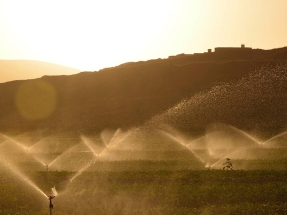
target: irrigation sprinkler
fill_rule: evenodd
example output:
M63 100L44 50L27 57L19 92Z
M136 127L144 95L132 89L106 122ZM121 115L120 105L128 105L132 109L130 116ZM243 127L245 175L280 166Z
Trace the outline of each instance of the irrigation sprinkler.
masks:
M221 165L224 165L223 170L227 169L228 170L233 170L233 166L231 162L231 159L230 158L226 158L226 162Z
M48 196L49 201L50 215L52 215L52 211L53 207L52 199L56 197L54 196Z
M211 167L208 163L205 167L206 170L211 170Z

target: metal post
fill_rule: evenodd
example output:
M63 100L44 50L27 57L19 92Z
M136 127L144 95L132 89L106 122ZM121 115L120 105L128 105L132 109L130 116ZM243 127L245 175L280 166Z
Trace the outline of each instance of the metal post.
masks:
M52 215L52 211L53 207L52 199L56 197L54 196L48 196L49 200L49 201L50 215Z

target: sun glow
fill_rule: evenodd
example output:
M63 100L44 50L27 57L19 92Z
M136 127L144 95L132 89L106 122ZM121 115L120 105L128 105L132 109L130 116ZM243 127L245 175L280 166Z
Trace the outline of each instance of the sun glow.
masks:
M44 1L30 0L26 1L7 1L1 4L6 8L5 12L6 22L10 22L9 26L18 38L7 38L11 43L16 40L18 44L15 44L17 52L24 52L29 49L29 58L34 59L47 59L55 63L60 63L66 65L72 65L71 61L77 62L74 66L80 69L87 68L92 66L103 67L111 66L111 63L116 65L130 60L134 56L144 52L146 47L156 39L162 36L162 29L171 22L170 17L172 13L173 3L157 1L146 1L141 3L134 1Z
M221 0L216 1L212 0L201 1L197 0L137 0L123 0L119 1L113 0L101 1L83 0L79 1L57 0L44 1L34 0L0 0L0 59L26 59L44 61L71 67L81 70L95 71L107 67L115 66L127 62L162 58L183 53L190 54L204 52L208 49L223 46L237 46L244 43L249 47L267 49L286 46L287 31L284 27L287 17L286 8L287 4L286 0L266 1L233 0L235 1Z

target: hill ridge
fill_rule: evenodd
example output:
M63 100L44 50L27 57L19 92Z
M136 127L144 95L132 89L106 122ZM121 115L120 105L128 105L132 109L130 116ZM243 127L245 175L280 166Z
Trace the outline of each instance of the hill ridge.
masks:
M189 99L201 94L207 96L217 87L219 88L224 85L237 86L240 80L245 80L253 71L258 71L258 77L263 76L260 70L271 76L274 71L282 76L282 80L269 78L278 82L267 84L277 90L276 94L271 90L269 94L260 87L265 97L253 89L254 97L248 96L239 103L236 99L242 96L234 93L229 102L224 100L228 105L221 109L216 102L216 112L211 102L215 101L200 100L198 108L204 109L207 114L202 112L197 116L189 114L187 118L179 118L174 126L179 127L197 135L204 133L206 128L215 121L230 123L242 129L254 130L267 136L285 130L287 126L282 120L286 118L283 107L287 106L286 99L281 99L286 95L283 87L285 79L277 70L285 70L286 59L273 59L274 55L266 59L231 59L227 58L205 62L201 61L192 61L185 64L179 63L172 63L168 60L158 60L143 64L137 63L132 66L118 66L101 70L97 72L82 72L77 74L64 76L45 76L36 79L4 83L0 84L0 131L10 133L31 131L39 129L46 129L53 133L65 132L74 133L96 133L108 128L118 129L116 128L128 129L132 127L143 125L154 117L176 106L185 99ZM30 90L27 99L22 101L28 108L23 112L21 104L17 104L17 97L23 89L25 85L38 90ZM54 95L53 108L42 116L40 112L48 109L49 92ZM197 121L206 122L200 126L193 125L193 121ZM218 101L226 94L218 93ZM262 106L262 99L270 102ZM217 113L216 117L208 114L212 112ZM257 83L252 79L250 87ZM238 88L243 92L248 95L248 91ZM277 87L280 82L281 89ZM32 115L38 113L37 117Z

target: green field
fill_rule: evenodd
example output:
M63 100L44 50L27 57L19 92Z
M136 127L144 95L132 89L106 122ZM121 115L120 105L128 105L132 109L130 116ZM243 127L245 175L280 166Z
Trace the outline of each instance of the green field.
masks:
M7 214L36 215L49 214L49 201L24 180L25 177L35 184L46 193L50 195L50 188L55 186L59 194L53 201L54 205L53 214L59 215L100 214L179 214L261 214L287 214L287 170L271 169L280 163L276 161L269 161L269 167L264 170L235 170L231 171L217 170L196 170L188 169L187 165L183 168L177 168L181 165L177 162L135 161L120 161L116 162L98 162L98 168L81 174L70 183L70 179L77 173L65 171L30 171L22 172L22 177L12 172L7 168L1 167L0 186L0 214ZM253 161L253 165L267 165L268 162Z

